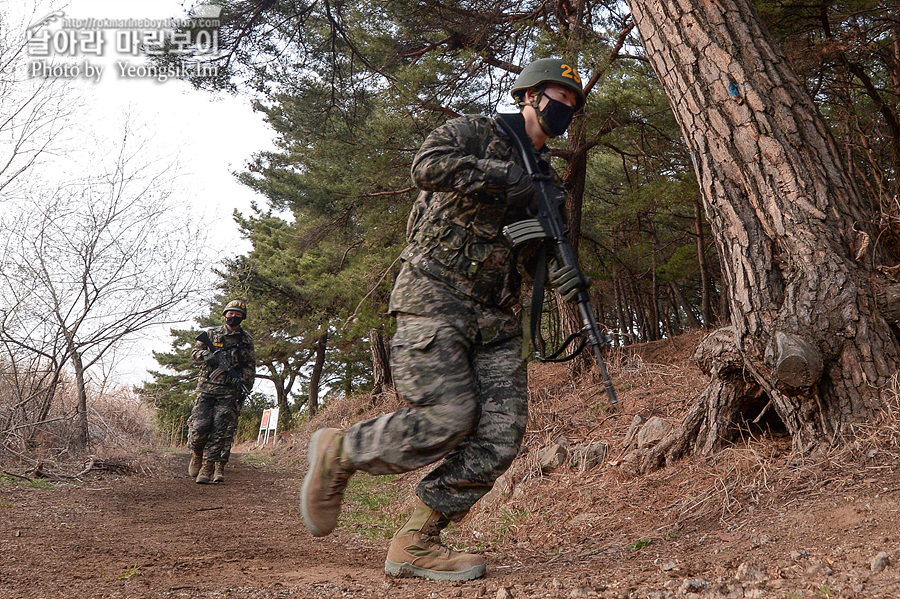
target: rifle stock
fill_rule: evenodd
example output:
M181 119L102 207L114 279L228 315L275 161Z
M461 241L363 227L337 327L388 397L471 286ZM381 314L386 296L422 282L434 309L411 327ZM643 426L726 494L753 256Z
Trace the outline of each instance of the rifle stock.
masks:
M539 349L535 338L538 333L535 318L535 310L539 310L543 302L543 291L546 260L540 259L535 279L535 297L532 302L532 343L539 361L565 361L578 355L586 343L590 344L599 367L610 404L617 404L618 400L601 354L602 347L611 341L600 329L587 291L589 283L579 265L575 250L567 236L567 228L558 207L563 197L559 190L551 184L550 177L540 172L530 140L525 132L523 117L519 114L497 114L496 121L515 143L525 163L526 170L533 180L538 194L539 208L536 218L523 220L504 227L503 233L513 245L543 238L547 250L552 251L559 266L571 268L576 277L577 296L575 300L583 326L581 331L568 338L560 349L549 357L543 356ZM575 337L580 337L580 343L570 355L557 359Z

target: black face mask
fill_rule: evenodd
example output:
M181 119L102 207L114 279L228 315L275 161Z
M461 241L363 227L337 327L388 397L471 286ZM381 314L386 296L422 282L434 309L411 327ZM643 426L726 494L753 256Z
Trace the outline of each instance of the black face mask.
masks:
M239 316L231 316L224 319L227 325L233 328L238 326L242 322L243 318Z
M575 108L549 97L545 96L548 101L547 105L542 109L538 109L539 122L542 129L549 137L557 137L563 135L574 117Z

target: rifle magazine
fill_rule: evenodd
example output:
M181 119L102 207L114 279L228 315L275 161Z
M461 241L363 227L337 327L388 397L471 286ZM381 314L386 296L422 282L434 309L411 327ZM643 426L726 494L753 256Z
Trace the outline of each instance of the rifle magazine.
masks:
M528 241L547 238L547 234L541 222L537 219L528 219L519 221L503 227L502 231L504 235L511 244L515 246Z

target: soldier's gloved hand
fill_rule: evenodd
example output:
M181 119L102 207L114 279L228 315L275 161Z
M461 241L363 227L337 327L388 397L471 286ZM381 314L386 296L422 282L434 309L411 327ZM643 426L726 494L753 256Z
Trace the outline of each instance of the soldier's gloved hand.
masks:
M216 363L217 361L214 353L209 350L205 350L202 355L203 360L212 368L216 368Z
M538 201L537 192L532 178L522 167L512 162L507 172L507 177L506 181L508 185L507 194L507 201L508 205L515 207L525 208L529 214L536 214L538 210Z
M581 282L579 280L578 272L573 266L561 265L554 258L548 265L548 272L551 285L558 291L565 301L570 303L576 299L578 294ZM590 280L584 276L584 281L585 287L590 284Z
M240 377L233 376L229 376L227 380L228 384L234 387L239 387L243 384L243 379Z

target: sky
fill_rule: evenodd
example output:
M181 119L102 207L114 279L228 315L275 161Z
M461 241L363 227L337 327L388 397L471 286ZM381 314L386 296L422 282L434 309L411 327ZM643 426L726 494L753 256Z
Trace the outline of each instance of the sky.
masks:
M223 228L223 248L241 244L231 217L234 208L247 212L253 199L260 200L250 189L238 183L232 173L241 170L255 152L271 148L273 135L259 114L252 111L249 97L195 90L185 82L175 79L160 81L143 75L138 67L127 77L115 63L141 64L141 58L117 51L115 36L124 34L121 27L105 27L105 45L96 56L79 52L76 62L105 68L100 76L83 74L73 80L88 102L81 125L94 130L104 130L114 139L126 118L130 119L146 144L148 155L177 159L183 189L190 190L189 202L214 223ZM68 19L122 20L163 20L185 14L181 2L169 0L72 0L61 9ZM151 24L138 30L149 35L161 29Z
M253 200L265 206L263 199L237 181L232 173L242 171L255 152L272 148L273 134L260 115L252 110L249 97L199 91L177 78L159 82L141 70L142 58L125 51L130 36L136 35L120 25L122 19L133 19L142 35L153 36L163 27L156 21L185 15L181 2L168 0L76 0L52 3L40 0L36 8L28 0L17 8L7 7L2 11L29 10L12 18L7 22L31 24L59 10L45 28L52 33L63 29L64 18L78 42L67 49L49 46L55 39L29 47L31 77L62 77L74 97L83 103L74 113L69 132L76 139L63 158L65 168L91 159L78 153L108 144L111 149L121 140L124 123L128 122L150 163L175 164L175 201L188 217L208 224L213 252L222 258L245 253L251 245L241 238L231 215L235 209L248 214ZM168 327L160 327L119 355L121 362L113 373L118 383L135 384L147 379L146 369L158 367L150 352L169 349ZM61 54L69 70L52 70L49 59L40 55L49 50L50 55ZM82 23L94 22L94 28Z

